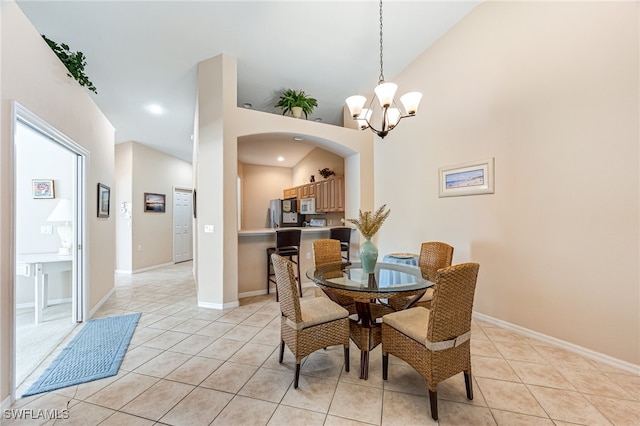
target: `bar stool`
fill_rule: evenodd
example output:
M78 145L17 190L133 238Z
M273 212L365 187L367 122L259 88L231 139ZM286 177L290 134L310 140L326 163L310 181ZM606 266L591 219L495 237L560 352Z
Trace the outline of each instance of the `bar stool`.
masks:
M342 258L348 261L350 260L350 241L352 228L348 227L335 227L330 229L330 239L338 239L341 243L341 252L346 252L346 257L342 254Z
M277 229L275 233L276 239L275 247L270 247L266 249L267 259L267 295L270 291L270 281L277 285L275 278L270 277L276 277L272 267L271 254L276 253L283 257L287 258L292 262L297 265L297 278L299 290L299 296L302 297L302 293L300 273L300 253L301 231L300 229ZM276 299L278 302L278 295L276 292ZM294 255L297 260L292 260Z

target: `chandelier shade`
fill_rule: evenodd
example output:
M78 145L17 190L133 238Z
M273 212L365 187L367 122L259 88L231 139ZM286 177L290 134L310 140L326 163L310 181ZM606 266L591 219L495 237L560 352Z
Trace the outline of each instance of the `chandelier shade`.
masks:
M402 118L411 117L415 116L423 94L419 92L409 92L400 97L400 101L404 109L404 114L398 106L395 100L395 95L398 88L396 84L389 82L385 82L383 70L383 17L382 0L379 3L380 25L380 72L378 84L374 89L375 94L367 108L364 107L367 102L367 97L360 95L349 96L345 101L349 109L351 115L361 130L368 128L383 139L390 131L396 127ZM377 128L372 124L372 120L381 124ZM375 97L378 101L379 107L375 104ZM375 115L373 109L376 108Z

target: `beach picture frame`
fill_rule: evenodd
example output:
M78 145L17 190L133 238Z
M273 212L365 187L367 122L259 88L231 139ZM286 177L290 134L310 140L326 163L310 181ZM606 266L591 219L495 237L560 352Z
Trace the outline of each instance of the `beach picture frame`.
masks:
M154 213L165 213L166 203L166 194L150 193L146 193L145 191L144 196L144 211Z
M494 187L494 157L486 159L443 167L439 168L439 197L446 197L485 194L491 194L495 192Z
M32 197L35 199L51 199L55 198L54 185L54 181L51 179L32 179Z

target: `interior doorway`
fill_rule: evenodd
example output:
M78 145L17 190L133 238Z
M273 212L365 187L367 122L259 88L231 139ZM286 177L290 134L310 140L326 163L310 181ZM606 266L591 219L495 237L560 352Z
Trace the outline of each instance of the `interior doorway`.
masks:
M173 215L174 237L174 263L188 261L193 259L192 249L193 245L193 191L189 189L174 188L173 199Z
M14 282L14 355L13 359L14 391L33 379L32 375L55 348L85 316L85 261L82 249L84 238L84 204L85 160L88 152L26 109L15 102L14 107L14 183L16 276Z

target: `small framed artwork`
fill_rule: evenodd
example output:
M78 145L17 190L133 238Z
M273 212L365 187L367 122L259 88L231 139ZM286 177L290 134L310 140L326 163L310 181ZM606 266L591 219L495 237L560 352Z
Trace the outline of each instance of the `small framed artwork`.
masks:
M49 179L32 179L32 195L34 199L51 199L55 198L54 187L54 181Z
M444 167L439 168L439 197L459 196L494 193L494 158L492 157L487 159Z
M144 193L144 212L165 212L165 206L166 198L165 194L148 193Z
M109 218L110 212L110 187L100 183L98 183L97 190L97 218Z

